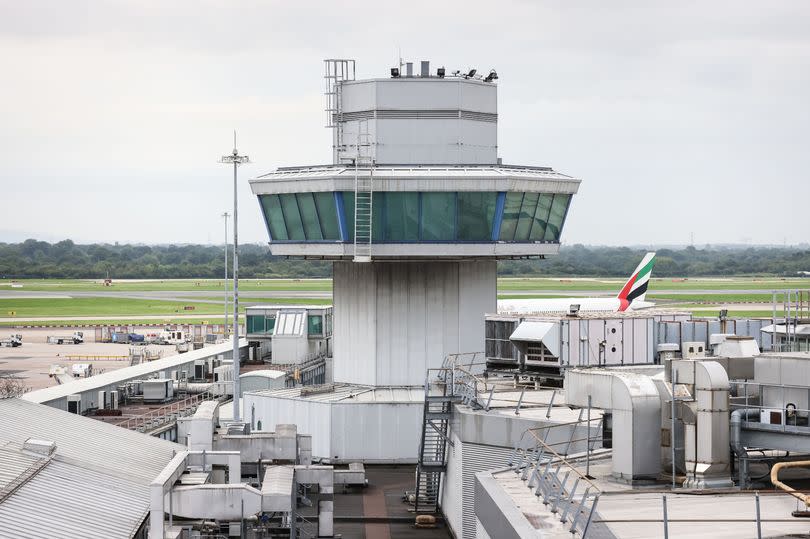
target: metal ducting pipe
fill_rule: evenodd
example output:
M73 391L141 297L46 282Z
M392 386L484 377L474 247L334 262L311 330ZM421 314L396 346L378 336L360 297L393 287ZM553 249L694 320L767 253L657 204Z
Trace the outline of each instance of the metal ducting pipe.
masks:
M730 445L732 450L739 460L739 484L740 488L745 488L747 484L748 472L748 454L741 441L742 421L755 416L760 413L760 409L752 409L737 409L733 411L730 416Z

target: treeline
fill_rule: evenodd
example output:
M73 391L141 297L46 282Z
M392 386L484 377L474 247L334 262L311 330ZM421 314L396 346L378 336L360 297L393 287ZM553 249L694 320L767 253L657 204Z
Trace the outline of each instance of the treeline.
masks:
M221 278L224 271L224 250L222 246L186 245L120 245L100 244L78 245L68 239L54 244L29 239L21 243L12 244L0 243L0 278L103 278L107 276L118 279L131 278ZM654 272L656 276L695 277L699 276L758 275L794 276L810 270L810 248L752 247L705 247L701 248L659 249ZM575 245L562 247L559 255L543 260L512 260L499 262L499 274L507 276L627 276L636 266L647 250L627 247L597 247ZM332 265L328 262L284 259L272 256L267 245L250 244L240 246L239 275L244 278L305 277L330 277Z

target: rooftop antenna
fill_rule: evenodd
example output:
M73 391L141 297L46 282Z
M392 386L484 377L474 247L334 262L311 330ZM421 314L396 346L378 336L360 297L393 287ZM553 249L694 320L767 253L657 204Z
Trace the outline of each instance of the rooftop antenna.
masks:
M239 165L250 163L249 157L245 155L239 155L236 145L236 132L234 129L234 147L231 155L226 155L221 158L220 163L233 165L233 280L233 367L234 373L233 389L234 393L233 404L233 417L236 422L240 421L239 396L239 369L240 365L239 346L238 291L238 210L237 187L237 169Z

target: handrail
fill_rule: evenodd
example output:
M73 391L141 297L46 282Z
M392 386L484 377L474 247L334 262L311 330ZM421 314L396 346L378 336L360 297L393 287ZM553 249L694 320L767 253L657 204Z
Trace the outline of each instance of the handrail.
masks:
M810 461L806 460L804 461L781 462L774 464L771 470L770 478L773 485L800 500L804 503L806 507L810 507L810 495L802 493L785 484L778 479L779 472L783 469L790 468L810 466Z
M564 457L555 451L553 447L542 440L536 439L537 442L543 447L544 453L550 454L551 456L550 460L554 461L558 461L566 466L577 475L579 479L586 482L591 488L596 490L597 494L602 492L586 475L579 471L577 467L575 466ZM517 449L525 456L531 453L523 449ZM534 449L530 452L533 453Z
M139 416L131 417L115 425L132 430L137 430L142 431L147 425L156 428L185 414L185 412L196 409L203 401L210 400L215 400L215 396L211 393L207 391L187 398L148 412Z

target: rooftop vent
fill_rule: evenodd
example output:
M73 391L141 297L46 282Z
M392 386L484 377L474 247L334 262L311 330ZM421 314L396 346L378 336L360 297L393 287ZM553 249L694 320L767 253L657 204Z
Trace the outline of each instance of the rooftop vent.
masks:
M27 452L48 457L56 450L56 446L55 442L41 439L29 438L23 443L23 450Z

